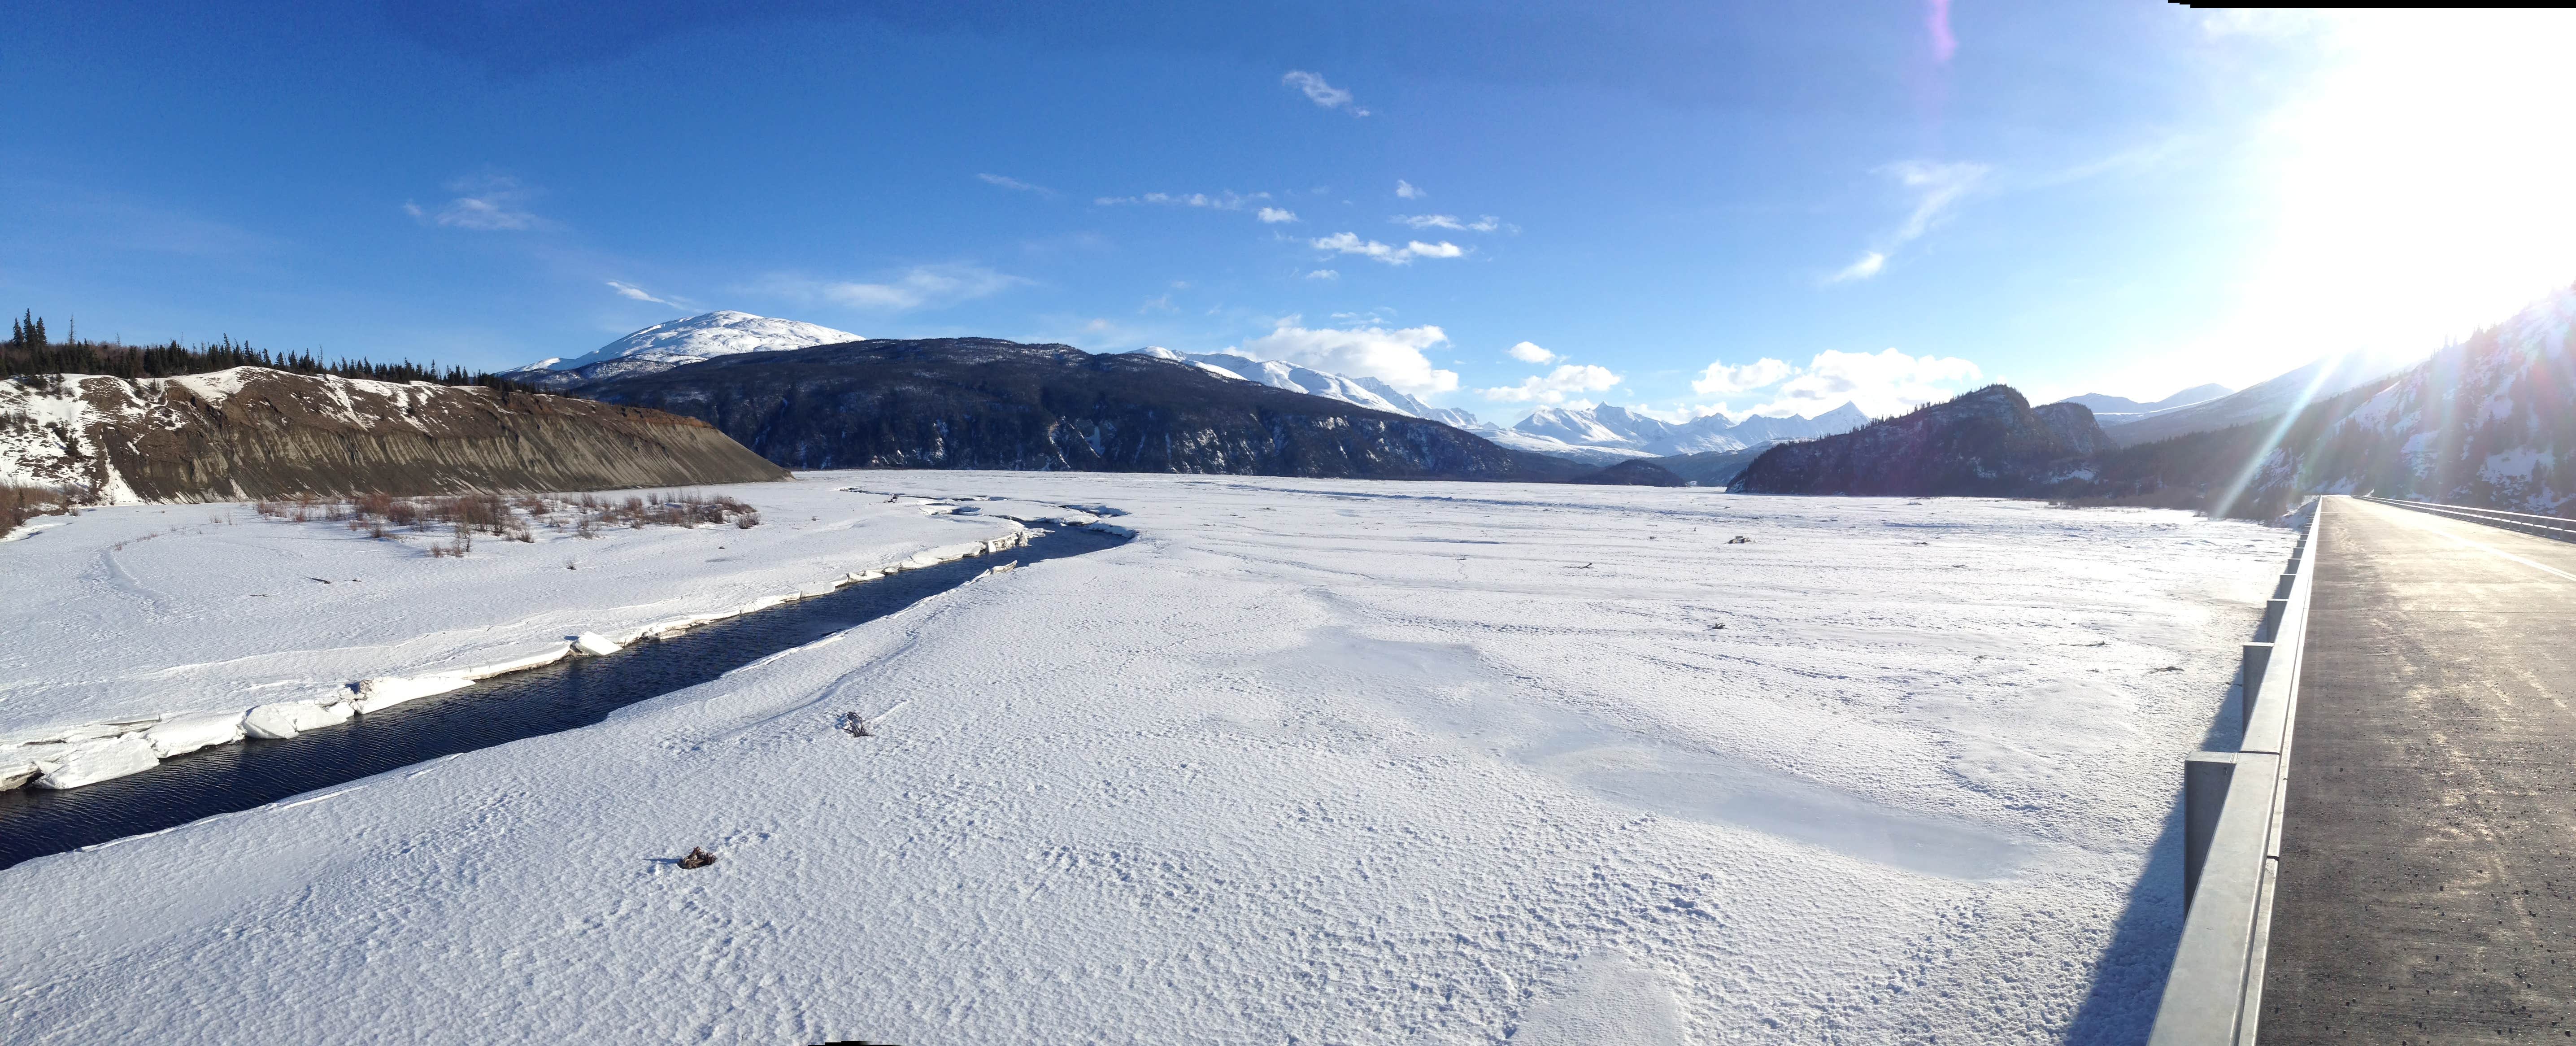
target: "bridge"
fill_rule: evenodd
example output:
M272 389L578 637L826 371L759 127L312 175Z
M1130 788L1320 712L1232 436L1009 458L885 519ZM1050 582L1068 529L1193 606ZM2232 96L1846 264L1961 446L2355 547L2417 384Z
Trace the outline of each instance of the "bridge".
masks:
M2199 755L2186 767L2187 922L2151 1039L2154 1044L2422 1043L2534 1036L2576 1039L2576 528L2569 520L2377 499L2322 498L2246 655L2243 750Z

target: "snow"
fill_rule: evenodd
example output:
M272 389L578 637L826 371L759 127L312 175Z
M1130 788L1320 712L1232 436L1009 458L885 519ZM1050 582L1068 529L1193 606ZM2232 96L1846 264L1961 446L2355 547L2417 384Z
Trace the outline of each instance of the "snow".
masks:
M738 487L768 517L854 541L851 518L917 535L894 563L995 517L922 515L885 494L1001 495L986 512L1033 517L1071 503L1121 508L1134 542L1001 574L579 729L467 753L317 795L11 868L12 942L0 964L19 1041L658 1041L2047 1042L2141 1038L2162 973L2144 958L2181 920L2169 821L2183 757L2209 732L2289 534L2158 510L2062 510L2026 502L1742 497L1697 490L1112 475L900 472L811 476L793 487L799 509ZM347 635L416 602L444 629L470 627L444 607L509 595L424 559L403 603L344 606ZM127 546L172 545L198 565L338 536L244 523ZM146 608L121 588L56 579L51 611L110 627ZM187 656L209 666L322 636L247 627ZM550 591L583 606L527 628L557 641L641 593ZM638 550L674 563L667 587L721 588L673 552L715 532L640 532ZM105 567L94 513L51 541L74 575ZM92 665L175 664L125 635L92 643ZM495 602L480 619L505 632L538 610ZM722 858L703 870L674 863L694 846ZM855 711L877 735L854 739L835 724ZM799 540L769 554L830 561Z
M227 744L244 739L243 715L236 712L199 712L173 716L142 733L157 757L164 759L220 744Z
M63 752L38 755L37 762L44 775L34 780L34 787L48 789L70 789L144 771L157 765L159 760L151 742L142 734L76 742Z
M923 516L917 507L882 504L884 496L849 492L839 483L800 480L709 488L758 506L767 522L753 528L604 528L592 540L538 527L530 544L485 537L464 560L435 558L427 550L443 533L380 542L333 522L292 523L262 518L240 505L131 505L89 509L34 540L0 546L0 569L11 579L13 599L0 602L0 630L14 638L0 653L0 743L57 737L78 727L109 737L179 712L240 712L263 703L350 701L349 684L372 679L374 707L415 698L413 677L474 679L562 657L575 637L591 632L613 644L781 602L859 571L900 563L922 549L1017 534L1020 524L1000 518Z
M858 335L810 323L760 316L727 309L658 324L633 332L587 354L568 359L555 357L503 373L515 376L576 370L618 360L627 365L602 368L595 375L602 378L628 373L649 373L721 356L748 352L785 350L865 340Z
M446 693L471 686L474 680L461 674L417 677L381 677L364 680L357 684L357 696L351 705L358 714L368 714L425 697Z

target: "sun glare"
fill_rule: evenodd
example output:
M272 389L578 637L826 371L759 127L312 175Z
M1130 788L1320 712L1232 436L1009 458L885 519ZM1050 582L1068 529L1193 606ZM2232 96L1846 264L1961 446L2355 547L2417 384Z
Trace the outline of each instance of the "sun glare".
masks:
M2576 136L2568 135L2568 100L2576 97L2576 15L2565 12L2371 12L2309 18L2269 29L2306 35L2320 61L2308 91L2270 117L2253 159L2252 175L2269 183L2276 216L2233 321L2206 347L2209 359L2234 361L2256 379L2335 351L2410 358L2509 314L2547 290L2576 281L2576 195L2567 185L2576 164Z

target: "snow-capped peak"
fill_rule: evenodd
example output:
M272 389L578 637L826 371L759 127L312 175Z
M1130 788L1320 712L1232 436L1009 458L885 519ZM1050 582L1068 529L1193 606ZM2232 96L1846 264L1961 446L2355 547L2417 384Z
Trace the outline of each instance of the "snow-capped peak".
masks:
M722 310L653 325L618 339L590 353L570 358L553 358L504 373L509 377L550 385L574 384L642 373L652 373L724 355L793 349L863 340L859 335L813 324L728 310Z

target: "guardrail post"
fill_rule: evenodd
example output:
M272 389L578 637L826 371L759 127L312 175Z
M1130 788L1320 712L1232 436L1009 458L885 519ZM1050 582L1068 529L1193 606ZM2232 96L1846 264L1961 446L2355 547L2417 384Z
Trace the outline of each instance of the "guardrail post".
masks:
M2238 762L2236 753L2202 752L2188 758L2185 768L2184 809L2185 821L2185 854L2184 877L2186 911L2196 892Z
M2268 599L2257 633L2257 641L2271 642L2276 640L2278 631L2286 613L2288 600L2284 598Z
M2274 599L2287 599L2295 583L2297 576L2295 569L2296 560L2292 560L2292 571L2281 574L2276 583L2276 589L2272 595Z
M2257 696L2260 692L2275 646L2272 642L2243 643L2241 670L2240 734L2249 727L2254 713Z

